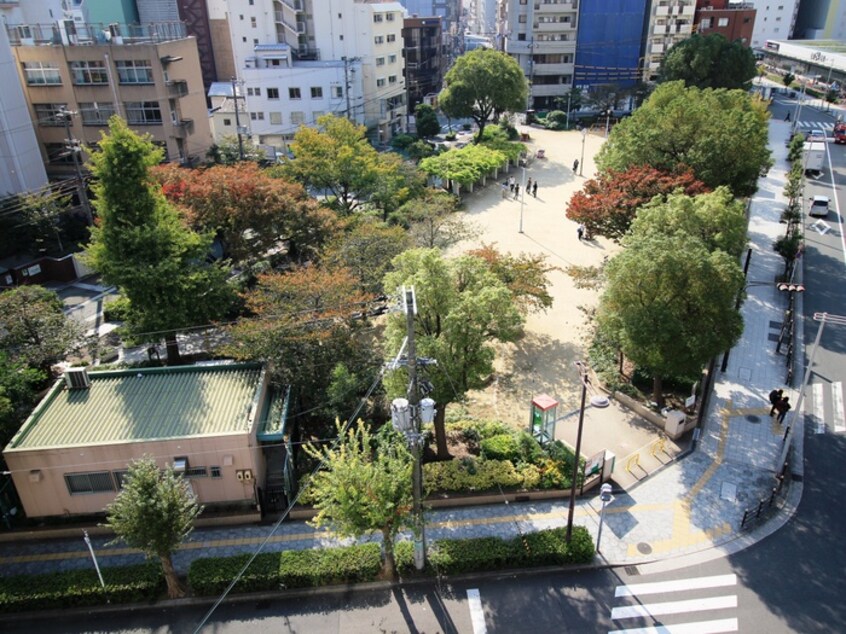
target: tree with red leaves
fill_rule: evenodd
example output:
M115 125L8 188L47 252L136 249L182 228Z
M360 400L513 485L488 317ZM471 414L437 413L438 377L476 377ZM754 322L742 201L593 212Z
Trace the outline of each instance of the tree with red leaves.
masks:
M566 217L585 226L588 235L602 235L619 243L627 232L639 208L657 196L665 200L668 195L678 190L687 195L692 196L710 191L703 183L696 179L691 169L673 173L642 165L628 168L624 171L607 170L596 178L587 181L583 189L572 196L567 208Z

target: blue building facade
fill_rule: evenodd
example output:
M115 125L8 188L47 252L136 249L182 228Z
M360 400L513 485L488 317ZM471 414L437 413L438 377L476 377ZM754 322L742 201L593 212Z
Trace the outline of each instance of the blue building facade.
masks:
M575 66L574 86L578 88L588 88L599 85L614 84L623 87L633 86L643 76L640 69L649 15L649 0L582 0L580 4Z

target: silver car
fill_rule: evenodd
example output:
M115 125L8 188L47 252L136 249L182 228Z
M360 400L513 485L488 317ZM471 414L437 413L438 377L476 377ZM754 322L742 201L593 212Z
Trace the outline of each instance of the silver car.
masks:
M829 210L830 199L826 196L814 196L810 199L809 212L809 216L822 218L827 217Z

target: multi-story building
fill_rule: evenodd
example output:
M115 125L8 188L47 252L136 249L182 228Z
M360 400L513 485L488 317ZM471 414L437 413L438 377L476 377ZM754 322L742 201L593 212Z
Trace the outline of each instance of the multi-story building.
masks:
M644 73L644 80L648 81L655 80L662 60L666 52L675 44L689 37L693 31L693 22L696 4L695 0L652 0L649 23L645 40Z
M767 40L786 40L792 38L800 4L800 0L780 0L776 2L769 0L748 0L748 4L752 5L756 10L756 14L751 42L751 48L758 50L764 50Z
M846 0L814 0L802 2L798 9L793 36L800 39L846 40Z
M583 0L580 4L575 66L575 85L583 89L599 85L631 86L641 79L644 35L647 24L649 0L619 0L613 4L600 0Z
M513 0L503 0L501 15L505 22L505 51L515 58L529 81L529 99L528 108L541 109L555 108L560 100L569 92L573 84L578 22L578 0L571 0L559 2L551 0L535 0L528 2Z
M738 3L727 0L698 0L694 20L694 31L703 35L720 34L730 41L739 41L747 46L751 45L756 13L754 6L747 3Z
M408 112L412 113L418 104L432 101L432 96L438 92L442 86L444 62L440 19L436 17L426 18L405 18L402 31L405 63L405 79L407 90Z
M4 87L0 94L0 197L34 190L47 184L47 177L26 99L19 81L17 66L11 51L7 34L5 29L0 29L0 84Z
M136 130L150 133L156 143L164 149L168 160L190 161L204 156L212 143L195 39L186 36L185 24L109 25L105 31L100 25L61 22L47 25L9 25L7 29L18 71L49 175L58 177L70 172L74 157L68 150L68 135L88 145L97 144L111 114L119 114ZM61 112L65 110L75 113L67 129Z

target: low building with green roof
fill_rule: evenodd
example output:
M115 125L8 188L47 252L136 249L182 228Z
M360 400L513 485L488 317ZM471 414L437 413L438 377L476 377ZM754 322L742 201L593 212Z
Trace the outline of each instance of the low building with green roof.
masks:
M287 466L285 425L287 413L287 394L278 392L269 385L267 373L260 364L228 362L204 365L105 371L97 372L74 367L55 383L3 452L27 517L69 516L101 513L118 492L130 461L149 455L163 467L171 466L189 480L198 500L209 508L220 506L257 509L267 474L268 457L276 465ZM269 478L279 487L281 472Z

